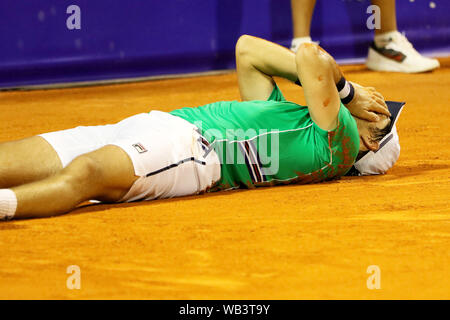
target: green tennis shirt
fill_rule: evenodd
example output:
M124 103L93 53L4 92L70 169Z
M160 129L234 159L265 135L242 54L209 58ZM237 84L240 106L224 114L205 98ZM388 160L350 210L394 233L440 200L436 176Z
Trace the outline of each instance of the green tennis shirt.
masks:
M348 110L341 104L336 129L329 131L323 130L312 121L308 108L286 100L276 85L267 101L250 101L240 102L236 101L218 102L194 108L182 108L169 113L182 118L197 126L206 140L217 153L221 162L221 178L210 191L214 191L242 187L252 188L259 186L294 183L311 183L334 179L346 174L355 162L359 149L359 136L356 123Z

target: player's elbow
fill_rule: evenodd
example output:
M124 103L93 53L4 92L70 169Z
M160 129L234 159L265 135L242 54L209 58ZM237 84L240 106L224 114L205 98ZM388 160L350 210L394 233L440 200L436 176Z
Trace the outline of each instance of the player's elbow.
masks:
M305 65L312 65L318 68L322 67L327 68L330 66L330 56L323 51L318 45L311 43L303 43L299 48L296 54L296 62L298 66Z
M241 55L248 54L251 45L252 37L248 35L244 35L240 36L237 42L235 47L236 55Z
M254 37L247 35L241 35L236 44L235 50L236 60L237 64L251 64L252 62L252 53L254 49Z

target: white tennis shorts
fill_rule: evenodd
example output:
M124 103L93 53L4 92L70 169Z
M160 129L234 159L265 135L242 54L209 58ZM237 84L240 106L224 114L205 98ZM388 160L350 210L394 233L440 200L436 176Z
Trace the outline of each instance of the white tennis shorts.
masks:
M128 192L119 202L129 202L139 200L149 200L197 194L205 191L221 178L220 165L219 159L215 151L209 148L208 143L200 134L196 126L181 118L165 112L153 111L130 117L116 124L99 126L82 126L71 129L43 134L41 135L56 151L64 168L77 157L108 145L115 145L123 149L130 157L134 166L135 174L139 177Z

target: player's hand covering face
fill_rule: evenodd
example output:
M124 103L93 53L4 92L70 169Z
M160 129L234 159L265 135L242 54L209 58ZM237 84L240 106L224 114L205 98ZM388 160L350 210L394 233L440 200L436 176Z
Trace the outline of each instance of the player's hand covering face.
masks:
M346 105L352 115L358 118L372 122L376 122L380 120L377 113L385 115L389 117L390 113L386 104L383 96L377 91L372 87L364 87L352 82L355 90L355 95L351 102Z

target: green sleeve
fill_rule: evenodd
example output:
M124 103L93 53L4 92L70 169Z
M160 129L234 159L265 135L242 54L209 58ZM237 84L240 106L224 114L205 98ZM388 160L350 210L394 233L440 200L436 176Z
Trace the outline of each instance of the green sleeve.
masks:
M271 94L267 100L268 101L286 101L286 100L281 91L277 85L276 83L274 87L274 88Z

